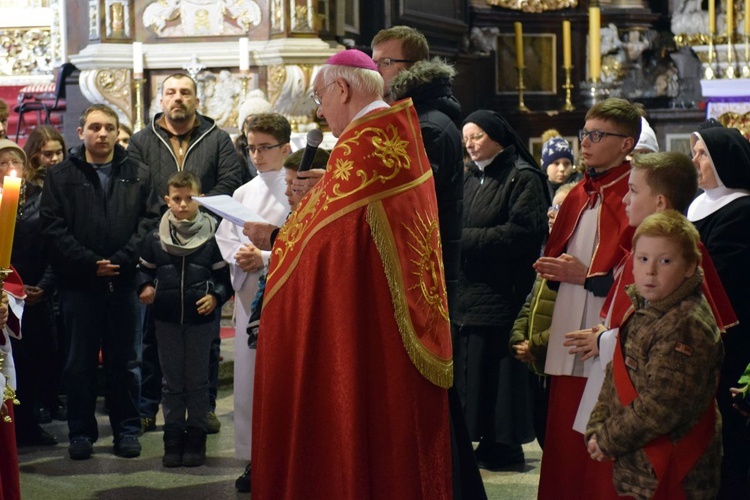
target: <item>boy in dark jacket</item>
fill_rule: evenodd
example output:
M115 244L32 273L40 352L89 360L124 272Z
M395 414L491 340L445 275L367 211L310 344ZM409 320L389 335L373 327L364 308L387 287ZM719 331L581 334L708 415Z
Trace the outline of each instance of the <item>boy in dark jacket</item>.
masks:
M228 269L220 253L214 237L216 223L213 218L199 211L197 202L193 199L201 192L199 179L190 172L183 171L173 174L168 181L168 195L164 197L169 210L163 215L159 227L146 236L139 267L140 299L144 304L153 304L159 358L163 374L164 443L165 451L162 462L165 467L197 466L205 464L207 417L209 405L208 376L209 349L214 335L212 325L221 306L228 298L230 286Z

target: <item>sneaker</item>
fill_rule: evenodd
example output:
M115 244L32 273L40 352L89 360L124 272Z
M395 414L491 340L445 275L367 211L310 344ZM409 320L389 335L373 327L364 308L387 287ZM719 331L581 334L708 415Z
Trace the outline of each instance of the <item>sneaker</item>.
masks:
M249 462L243 474L237 478L235 482L235 486L236 490L240 493L249 493L251 490L251 465Z
M221 423L214 412L209 412L207 416L207 427L206 434L215 434L220 432L221 427Z
M125 436L115 443L114 450L115 455L125 458L134 458L140 456L141 452L141 445L136 436Z
M155 418L147 417L141 417L141 433L156 431L157 427L155 422Z
M69 455L72 460L85 460L91 457L93 450L93 445L91 439L80 437L78 438L73 438L70 442L68 450Z

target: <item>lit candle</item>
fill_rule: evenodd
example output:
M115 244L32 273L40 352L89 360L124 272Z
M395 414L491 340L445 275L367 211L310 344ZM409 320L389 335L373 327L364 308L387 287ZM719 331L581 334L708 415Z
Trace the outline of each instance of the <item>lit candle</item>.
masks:
M136 78L142 78L144 73L143 60L143 46L141 42L133 42L133 73Z
M563 68L572 68L571 33L571 25L570 21L565 20L567 21L563 21Z
M523 35L522 26L521 22L514 22L515 36L516 53L517 65L520 68L524 66L523 41Z
M716 31L716 15L715 0L709 0L708 7L709 11L708 32L710 35L714 35Z
M589 70L591 81L597 82L600 78L601 72L600 28L601 24L601 12L599 7L589 7Z
M727 35L730 39L734 31L734 9L733 0L727 0L726 5L726 23Z
M10 262L19 198L21 179L16 176L15 170L12 170L9 176L4 177L2 196L0 202L0 269L10 269Z
M249 39L245 37L239 39L239 71L245 73L249 72Z

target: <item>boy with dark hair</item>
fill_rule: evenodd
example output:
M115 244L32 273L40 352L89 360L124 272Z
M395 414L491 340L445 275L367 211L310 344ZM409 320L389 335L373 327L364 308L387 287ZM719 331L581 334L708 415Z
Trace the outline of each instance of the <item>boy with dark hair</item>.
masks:
M242 227L237 226L225 219L220 223L216 237L220 250L229 267L235 295L235 353L234 376L235 383L234 398L235 457L250 462L254 378L256 350L248 348L246 332L253 300L257 292L260 276L264 274L271 255L271 251L262 251L243 234ZM258 176L236 190L232 197L277 227L282 226L290 210L285 194L285 177L282 167L283 161L291 152L291 126L285 117L275 113L263 113L254 116L246 121L247 151L258 171ZM250 467L249 462L246 471L238 479L236 486L244 491L250 480Z
M180 171L168 178L168 195L164 197L169 210L162 216L159 228L152 231L145 239L139 267L139 298L143 304L152 304L159 357L163 375L164 453L162 462L165 467L197 466L205 464L207 419L209 409L208 374L209 351L213 335L212 323L231 293L227 266L220 253L214 237L216 223L214 218L200 211L194 198L200 195L200 182L193 172Z
M545 370L551 380L548 424L539 488L539 498L580 499L584 481L577 481L563 491L559 486L568 483L571 477L583 478L591 463L580 434L572 428L592 362L579 354L571 354L564 335L600 323L599 313L614 279L613 270L629 250L633 231L628 224L622 200L626 192L630 164L625 159L635 146L640 135L642 110L624 99L611 98L594 105L587 113L584 127L579 134L583 161L588 168L582 181L573 188L560 209L543 256L534 265L537 272L553 287L556 281L559 287L552 318Z
M618 494L639 498L715 498L718 491L721 466L721 422L715 400L716 388L724 352L719 331L708 303L701 292L702 274L698 268L701 259L698 231L684 216L672 209L649 215L638 227L633 238L635 284L626 288L634 309L621 326L613 360L607 371L605 382L586 429L586 440L591 458L600 462L614 460L614 484Z
M137 406L140 383L141 310L136 291L136 269L141 241L158 220L159 210L148 167L129 156L116 142L119 121L115 112L105 105L92 105L82 113L78 134L83 143L66 160L49 170L43 187L40 210L41 226L49 245L51 265L56 274L62 321L70 346L65 368L70 446L68 452L73 460L89 459L99 434L95 416L96 394L96 372L100 347L103 354L115 454L128 458L140 456L141 447L137 437L140 430L140 420Z

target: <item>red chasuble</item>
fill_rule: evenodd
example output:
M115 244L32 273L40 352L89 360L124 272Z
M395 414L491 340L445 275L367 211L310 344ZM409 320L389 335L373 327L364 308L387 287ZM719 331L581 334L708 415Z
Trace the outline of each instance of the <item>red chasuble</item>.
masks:
M592 208L598 199L598 240L586 277L604 276L617 265L631 248L634 229L629 226L622 199L628 190L628 178L630 170L630 163L626 162L621 165L610 169L593 177L587 171L584 180L575 185L561 206L544 252L545 257L558 257L565 251L568 242L574 233L581 215L587 209Z
M714 315L717 325L722 333L726 333L726 329L736 325L738 321L721 281L705 246L699 241L699 247L702 254L701 268L703 269L704 276L702 291ZM601 312L602 317L606 319L611 307L612 313L608 328L616 328L621 325L625 316L632 304L631 300L625 291L626 286L634 283L633 266L633 252L631 251L624 260L621 273L616 280L608 295Z
M422 142L418 119L410 99L355 120L340 136L321 181L305 196L276 238L267 282L259 338L255 379L252 458L254 499L452 499L450 436L446 388L452 384L452 357L434 183Z

